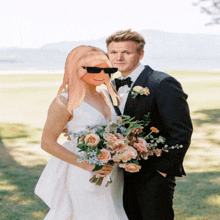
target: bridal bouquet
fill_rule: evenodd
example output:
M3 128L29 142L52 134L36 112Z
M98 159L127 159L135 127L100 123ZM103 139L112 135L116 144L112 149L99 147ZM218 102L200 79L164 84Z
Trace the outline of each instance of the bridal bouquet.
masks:
M159 133L158 129L154 127L150 127L150 131L147 135L143 130L145 126L146 127L150 124L149 114L144 116L144 120L140 121L135 120L129 116L125 115L119 116L117 121L111 121L108 125L102 126L98 125L94 126L88 126L86 131L81 131L78 133L68 132L68 135L72 135L77 138L77 146L80 150L77 156L79 162L85 162L89 164L95 164L94 172L102 168L107 163L112 165L115 164L124 169L128 172L138 172L141 168L138 161L142 158L146 160L150 156L156 155L157 156L161 156L162 150L167 152L171 149L177 148L181 148L182 145L171 146L165 145L165 138L161 136L154 137L152 133ZM101 185L104 177L97 177L94 175L89 181L97 185ZM105 186L107 186L111 181L110 179ZM159 144L163 146L158 148Z

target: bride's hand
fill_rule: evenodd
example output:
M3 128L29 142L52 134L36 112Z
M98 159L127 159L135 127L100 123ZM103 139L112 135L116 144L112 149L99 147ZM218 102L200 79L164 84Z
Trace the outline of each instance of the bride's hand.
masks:
M111 173L113 169L113 166L109 164L105 164L102 169L99 170L93 173L98 177L105 177Z
M81 164L83 169L84 169L92 173L95 173L92 171L95 167L94 163L93 165L91 165L87 163L82 163L84 164Z
M111 173L113 169L113 166L109 164L105 164L102 169L99 170L94 172L92 171L95 167L95 165L91 165L87 163L84 163L83 165L83 169L84 169L92 173L98 177L105 177Z

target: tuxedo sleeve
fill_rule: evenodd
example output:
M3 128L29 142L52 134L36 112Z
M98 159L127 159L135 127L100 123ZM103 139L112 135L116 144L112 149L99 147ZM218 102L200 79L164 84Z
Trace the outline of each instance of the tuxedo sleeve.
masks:
M165 134L166 142L167 146L173 146L177 144L182 145L184 148L176 149L172 149L167 152L163 152L157 163L157 170L168 174L174 176L183 176L179 168L182 163L187 150L190 144L192 132L193 130L189 110L188 105L186 100L187 96L183 91L181 85L177 80L172 77L164 78L160 83L157 91L156 98L157 107L159 112L159 119L162 123L164 129L163 134Z

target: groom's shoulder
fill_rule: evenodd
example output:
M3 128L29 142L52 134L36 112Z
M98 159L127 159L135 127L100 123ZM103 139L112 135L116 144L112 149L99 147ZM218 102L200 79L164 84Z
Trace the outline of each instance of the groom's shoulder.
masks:
M175 78L168 74L164 72L156 70L153 70L151 75L149 76L149 80L151 80L155 82L155 83L159 83L164 80L169 78L170 79L176 80L175 79Z

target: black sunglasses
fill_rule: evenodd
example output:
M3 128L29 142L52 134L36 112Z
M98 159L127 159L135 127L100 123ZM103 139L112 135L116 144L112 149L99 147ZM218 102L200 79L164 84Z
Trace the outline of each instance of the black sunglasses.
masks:
M117 72L118 70L118 68L106 68L92 67L88 67L82 66L83 68L87 70L88 73L95 73L93 74L99 73L103 70L106 74L112 74Z

